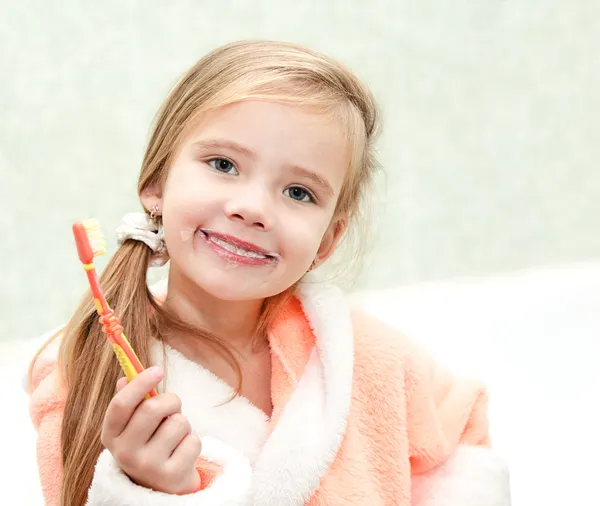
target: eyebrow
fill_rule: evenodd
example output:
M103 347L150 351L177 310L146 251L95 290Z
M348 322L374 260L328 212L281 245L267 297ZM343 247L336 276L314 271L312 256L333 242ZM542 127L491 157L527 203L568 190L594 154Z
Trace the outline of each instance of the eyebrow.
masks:
M296 166L291 166L292 172L311 180L315 185L319 186L326 195L330 197L334 196L334 190L325 178L309 170L302 167Z
M193 145L200 148L207 149L229 149L240 153L254 159L256 156L254 152L250 149L242 145L232 141L224 139L218 138L212 139L200 140L194 143Z
M219 138L200 140L194 143L194 146L204 149L229 149L242 154L252 159L257 159L256 154L249 148L230 140ZM326 179L312 171L303 167L294 165L290 166L291 171L299 176L309 179L323 191L327 196L332 197L335 193L332 187Z

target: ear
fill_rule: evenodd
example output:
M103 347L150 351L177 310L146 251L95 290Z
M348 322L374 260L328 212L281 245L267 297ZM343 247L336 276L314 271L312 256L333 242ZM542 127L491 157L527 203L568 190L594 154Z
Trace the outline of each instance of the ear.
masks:
M162 188L158 185L153 185L143 190L140 196L140 199L144 208L149 212L154 205L158 205L159 208L162 209Z
M326 261L335 251L343 235L347 228L347 220L341 218L337 218L332 221L323 237L318 251L316 256L314 265L315 267Z

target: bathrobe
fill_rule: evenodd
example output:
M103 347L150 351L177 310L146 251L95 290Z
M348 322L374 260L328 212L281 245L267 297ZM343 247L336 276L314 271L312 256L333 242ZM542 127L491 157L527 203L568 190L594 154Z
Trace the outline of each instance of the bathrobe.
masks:
M88 496L88 505L290 506L294 505L443 506L510 506L507 466L490 448L486 389L478 381L454 377L449 370L435 362L426 351L394 329L350 306L341 290L331 285L303 282L296 295L276 317L268 332L272 366L271 379L273 412L270 418L241 395L223 403L233 395L230 387L212 373L158 340L153 343L153 363L165 367L166 375L158 391L175 392L182 400L182 411L202 441L202 451L195 464L201 478L201 489L188 495L172 495L138 486L123 472L106 448L99 456ZM30 412L37 434L37 461L46 505L59 505L61 474L60 429L67 393L51 347L33 365Z

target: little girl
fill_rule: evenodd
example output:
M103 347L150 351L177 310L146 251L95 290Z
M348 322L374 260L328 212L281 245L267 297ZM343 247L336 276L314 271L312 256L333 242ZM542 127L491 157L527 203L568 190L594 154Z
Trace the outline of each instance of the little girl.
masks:
M70 322L57 334L58 354L53 358L48 346L31 364L31 415L38 432L38 463L47 505L178 505L213 506L371 505L504 506L510 503L505 466L489 449L485 391L479 383L455 379L406 338L364 314L349 308L341 291L306 274L328 260L350 227L355 227L376 170L373 146L379 120L370 92L351 72L327 57L290 43L240 42L217 49L198 62L177 84L161 109L142 164L138 190L145 213L127 215L118 232L120 245L101 278L108 302L121 319L130 342L148 369L127 384L98 321L90 295L85 296ZM147 288L147 267L170 261L167 286ZM160 395L145 399L153 387Z

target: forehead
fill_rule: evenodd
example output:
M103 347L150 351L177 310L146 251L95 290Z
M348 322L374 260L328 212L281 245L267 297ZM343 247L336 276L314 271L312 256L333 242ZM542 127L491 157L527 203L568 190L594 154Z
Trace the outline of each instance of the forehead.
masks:
M192 144L202 140L218 139L232 141L249 149L257 159L274 163L298 165L310 169L344 174L349 164L350 156L350 147L341 122L307 107L270 101L246 100L212 110L204 114L200 121L184 142Z

